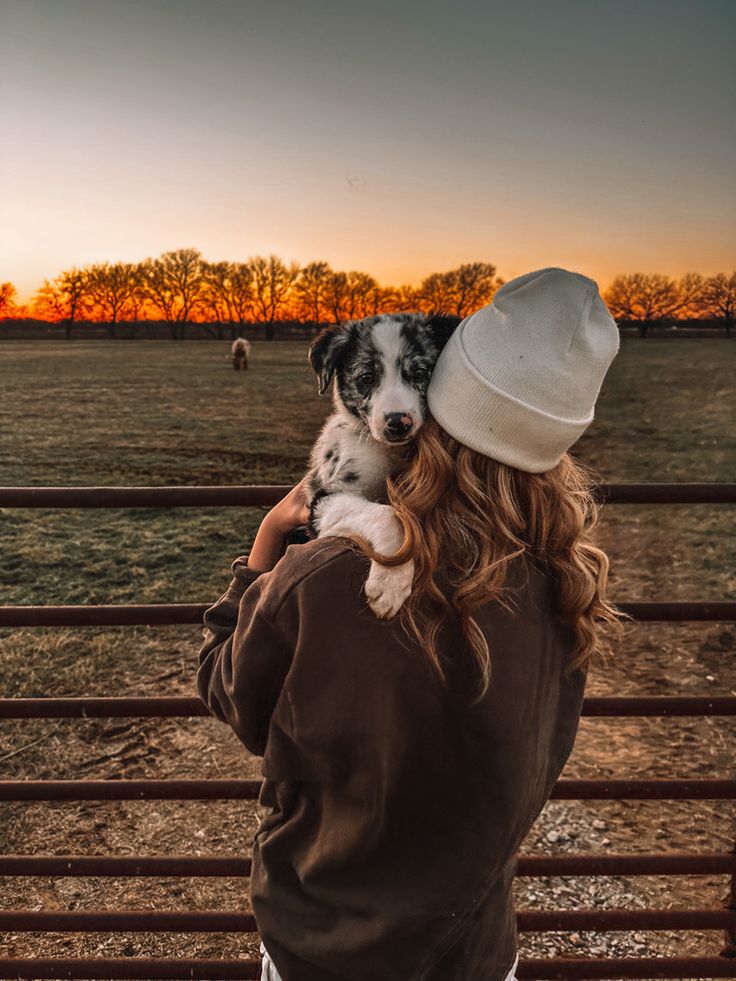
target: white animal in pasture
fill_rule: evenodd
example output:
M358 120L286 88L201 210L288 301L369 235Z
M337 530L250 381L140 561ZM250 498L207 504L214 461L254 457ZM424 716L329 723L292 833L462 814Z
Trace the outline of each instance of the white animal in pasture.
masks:
M249 365L249 360L251 353L251 345L249 341L243 337L239 337L234 340L231 348L232 362L234 370L247 370Z

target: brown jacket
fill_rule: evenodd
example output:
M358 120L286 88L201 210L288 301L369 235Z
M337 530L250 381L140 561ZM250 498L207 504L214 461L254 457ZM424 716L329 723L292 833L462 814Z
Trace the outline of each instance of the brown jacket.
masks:
M253 842L252 906L265 945L284 981L501 981L513 965L517 948L511 889L518 848L547 799L572 749L586 680L581 672L564 673L573 637L555 618L552 583L524 559L514 559L510 582L518 588L514 615L491 603L476 617L489 643L493 666L490 688L479 704L469 704L475 677L458 625L448 621L439 646L449 679L443 687L398 621L380 622L366 606L361 590L368 571L367 560L336 538L291 547L273 571L257 577L237 559L229 592L204 615L211 635L201 651L197 688L214 715L230 724L247 748L264 759L261 803L270 809Z

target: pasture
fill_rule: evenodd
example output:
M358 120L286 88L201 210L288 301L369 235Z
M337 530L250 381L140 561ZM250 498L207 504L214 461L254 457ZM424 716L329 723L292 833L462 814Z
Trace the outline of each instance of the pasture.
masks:
M288 483L302 476L311 442L329 409L306 362L306 343L255 343L249 372L233 372L226 342L8 342L0 343L0 485L181 484ZM227 585L229 563L246 548L263 512L234 509L2 511L1 603L212 602ZM604 385L594 422L575 451L607 481L727 481L736 473L733 412L736 345L723 339L626 339ZM5 778L257 777L258 767L222 725L210 720L121 720L3 722L0 726L0 759ZM13 853L146 854L230 854L247 852L257 824L256 806L248 803L153 802L4 804L0 812L0 850ZM0 632L0 670L6 695L192 694L199 632L191 627L7 630ZM606 508L598 538L611 557L612 600L735 599L733 508L713 506L619 506ZM557 802L550 803L525 842L524 852L727 851L733 847L732 802ZM565 777L716 777L730 774L736 752L736 727L732 719L584 719ZM587 694L736 694L736 628L730 624L656 624L627 625L625 639L605 666L592 669ZM245 880L5 879L1 899L3 908L243 909L247 905ZM726 892L725 876L522 880L517 882L518 906L717 907ZM223 935L16 934L0 939L4 956L61 955L237 956L256 952L251 938ZM521 954L716 954L721 945L718 934L522 934Z

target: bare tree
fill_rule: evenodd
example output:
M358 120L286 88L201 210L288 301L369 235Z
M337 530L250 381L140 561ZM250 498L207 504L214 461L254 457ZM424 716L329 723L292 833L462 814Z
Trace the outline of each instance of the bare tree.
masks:
M444 310L457 316L464 317L488 304L504 281L496 275L496 267L489 263L476 262L465 264L450 272L432 274L423 281L416 293L416 299L422 310Z
M253 271L248 263L219 262L214 263L202 262L202 270L204 289L205 305L216 314L216 320L226 319L230 323L232 336L241 336L243 325L250 319L253 309Z
M407 284L403 284L396 288L388 287L391 295L391 302L397 311L414 311L420 309L420 303L417 289ZM435 308L440 310L440 307Z
M723 321L727 336L730 336L733 323L736 316L736 271L729 274L719 273L705 280L701 294L700 301L701 312L709 317Z
M461 265L454 273L456 294L454 311L455 315L463 318L490 303L497 289L503 284L503 280L497 277L494 264L479 262Z
M341 272L331 272L326 285L323 316L327 317L333 322L362 319L379 313L415 309L414 292L411 287L382 286L370 275L359 271Z
M324 300L327 313L334 322L364 318L375 314L382 306L382 302L386 297L386 293L372 276L363 272L353 270L349 272L331 272L327 280Z
M183 339L185 326L191 319L204 300L205 285L202 273L202 261L200 253L194 249L190 248L168 252L156 259L147 259L141 266L141 273L148 297L170 325L173 339Z
M85 315L89 308L92 297L89 277L86 270L73 268L60 274L51 281L46 280L34 298L35 309L40 315L64 324L66 339L71 340L74 323Z
M258 256L249 261L253 276L253 302L257 321L265 323L265 334L266 340L272 341L274 337L274 322L277 318L277 314L282 310L289 293L299 273L299 267L293 263L288 267L274 254L267 258Z
M374 315L377 311L378 304L377 299L378 283L373 277L366 273L354 270L347 273L345 287L345 304L348 319L360 319L364 317Z
M208 317L215 322L218 340L223 338L222 325L224 321L232 322L229 298L229 263L224 261L213 263L202 261L201 270L203 282L202 307Z
M252 317L254 292L253 287L253 271L249 263L230 263L228 277L229 303L232 321L238 325L237 333L239 337L242 333L242 326Z
M0 320L11 316L16 307L15 300L17 293L16 289L11 282L0 283Z
M384 312L396 312L412 309L411 304L407 305L403 304L405 293L402 293L403 287L399 288L392 286L377 286L372 295L373 313Z
M326 285L325 302L330 318L335 324L347 319L346 308L347 280L347 274L343 272L333 272L329 277Z
M223 322L231 322L229 298L229 263L222 261L214 263L202 261L201 267L203 282L203 289L201 305L207 319L213 321L216 326L216 335L219 340L223 338Z
M331 279L333 272L328 263L324 261L314 261L302 268L294 285L294 294L297 305L297 313L299 317L314 325L323 323L326 318L327 304Z
M110 324L109 335L115 337L117 324L129 306L140 284L137 264L119 263L106 263L90 266L88 272L91 297L98 306L97 316Z
M661 323L675 316L681 303L677 283L670 278L661 274L650 274L634 273L626 275L620 275L615 278L605 295L606 302L614 318L637 323L640 334L643 338L652 324Z
M678 318L683 319L695 318L699 316L704 280L701 274L692 272L684 275L677 283L677 288L679 303L676 313Z
M134 288L125 307L125 320L131 324L130 334L131 338L137 337L138 327L141 320L148 319L149 310L153 306L143 272L143 264L139 263L135 265Z
M435 310L452 311L454 303L454 278L452 272L434 273L425 278L415 292L415 303L417 308L425 312Z

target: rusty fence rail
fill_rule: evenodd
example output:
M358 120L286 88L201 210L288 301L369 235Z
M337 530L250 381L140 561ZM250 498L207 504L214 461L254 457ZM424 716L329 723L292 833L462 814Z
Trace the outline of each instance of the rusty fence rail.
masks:
M120 780L116 779L86 780L0 780L0 801L161 800L258 800L261 788L260 781L236 779L138 779ZM720 779L580 780L560 779L552 790L551 800L736 800L736 780ZM438 790L452 789L438 785Z
M209 711L198 697L168 696L121 697L117 696L83 697L0 698L0 719L31 719L153 717L175 717L180 718L209 717ZM736 696L635 696L631 697L611 696L592 696L584 699L582 713L583 717L648 717L727 716L736 715Z
M234 485L230 486L76 487L0 487L0 507L11 508L148 508L269 506L278 502L291 489L290 485ZM612 504L736 504L736 483L716 483L660 483L628 484L606 483L595 486L595 494L600 501Z
M252 960L232 960L141 958L44 958L22 959L11 958L0 962L0 979L85 979L91 981L102 979L147 979L153 981L211 981L230 978L234 981L256 981L260 976L260 963ZM731 978L736 976L736 964L724 958L682 957L664 959L618 958L605 960L582 958L572 960L550 959L530 959L519 963L516 974L520 980L554 981L568 979L619 979L653 978L668 979Z
M257 933L255 918L250 914L237 911L224 912L207 910L180 911L86 910L61 911L57 910L28 911L4 910L0 913L0 931L38 932L118 932L183 933ZM677 931L736 928L736 911L725 909L696 910L686 909L671 910L665 909L577 909L544 911L519 911L516 917L518 931L523 932L538 932L580 930L626 931L630 930Z
M190 604L172 603L167 604L36 606L0 606L0 627L117 626L144 625L152 626L200 624L208 603ZM635 620L645 622L736 622L736 601L668 601L662 602L621 602L616 606Z
M585 930L725 930L727 945L720 957L522 960L516 973L520 979L670 978L736 977L736 853L711 853L518 855L518 876L729 875L732 895L724 909L636 909L519 910L517 920L520 931ZM290 489L285 486L235 486L231 487L154 487L0 488L0 508L141 508L270 506ZM255 933L255 920L247 913L203 911L0 910L0 929L21 932L145 931ZM249 856L142 856L0 855L0 876L215 877L248 877L251 867ZM69 958L0 958L0 978L258 979L259 963L253 959ZM256 800L261 783L244 780L84 780L0 781L0 801L152 800ZM81 697L0 699L0 719L48 719L201 717L209 715L198 699L183 697ZM171 604L76 606L0 606L0 627L22 627L158 625L199 623L206 604ZM559 780L552 799L736 800L736 781L724 779L620 780ZM713 716L736 716L736 696L641 696L637 697L588 697L582 713L591 718ZM652 484L601 484L595 489L598 499L609 504L736 504L736 484ZM736 622L736 601L705 601L620 603L619 608L641 622Z
M55 855L0 855L0 876L105 877L127 877L248 878L251 872L251 858L246 855L220 856L192 856L186 855L113 857L107 856ZM727 874L736 872L736 852L690 854L673 853L653 854L611 854L583 853L555 855L519 854L516 875L522 877L563 876L660 875L666 876Z

